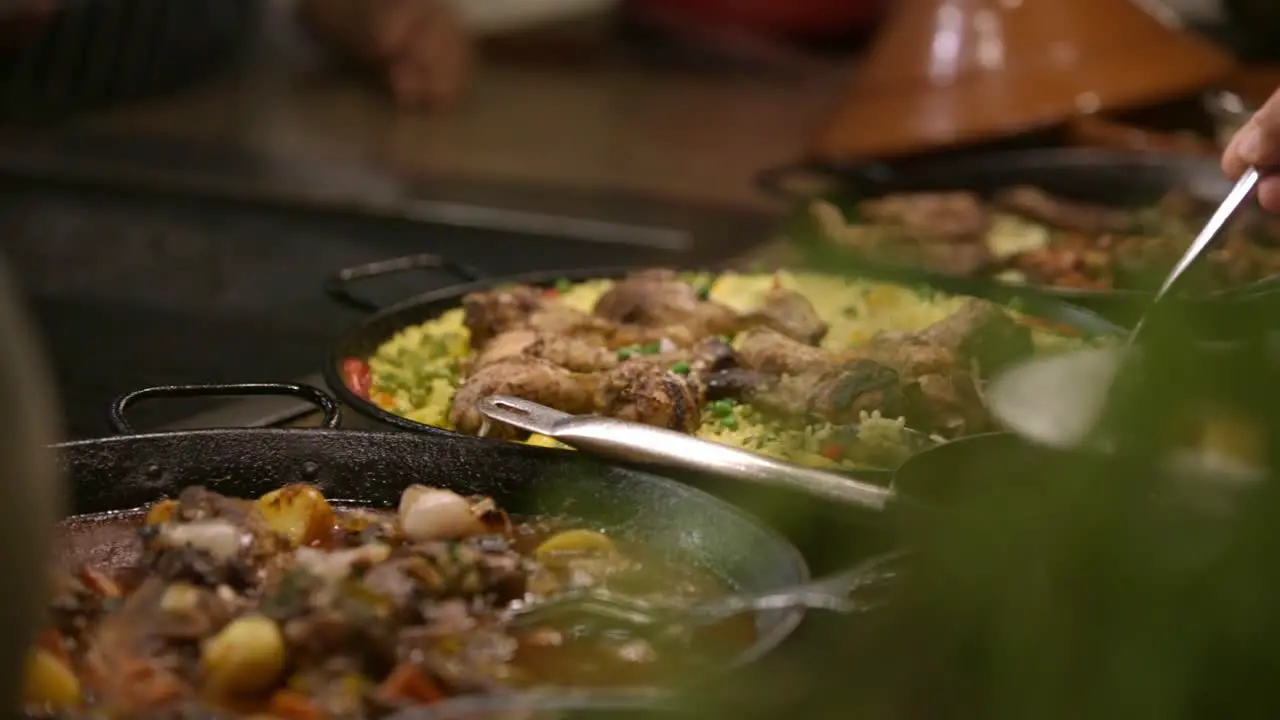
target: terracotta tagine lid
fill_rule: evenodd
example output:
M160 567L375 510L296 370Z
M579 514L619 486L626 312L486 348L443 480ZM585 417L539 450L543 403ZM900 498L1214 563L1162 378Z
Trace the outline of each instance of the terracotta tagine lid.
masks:
M1055 125L1084 114L1143 106L1183 97L1222 81L1235 65L1231 56L1128 0L899 0L856 68L852 90L810 145L811 156L824 159L895 156L1002 138Z

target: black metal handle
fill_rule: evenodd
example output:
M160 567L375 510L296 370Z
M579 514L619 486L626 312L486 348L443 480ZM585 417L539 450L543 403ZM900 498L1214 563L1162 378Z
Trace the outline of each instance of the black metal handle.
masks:
M793 202L806 201L832 194L836 190L853 185L881 185L892 177L892 169L883 163L871 162L846 166L838 166L811 161L802 161L775 166L758 172L755 177L755 183L758 189L776 198Z
M145 388L123 394L112 401L109 411L109 421L114 431L119 434L132 434L136 432L126 417L126 412L139 402L157 399L226 397L239 396L291 396L305 400L320 409L324 414L322 427L335 430L341 422L341 411L337 401L320 389L309 385L289 383L233 383L229 384L205 384L160 386Z
M323 286L324 292L332 299L348 307L367 312L375 312L381 309L380 305L351 291L351 286L357 282L413 270L443 270L453 274L460 282L471 282L486 279L488 274L470 265L450 261L433 254L423 253L367 263L342 269L326 279Z

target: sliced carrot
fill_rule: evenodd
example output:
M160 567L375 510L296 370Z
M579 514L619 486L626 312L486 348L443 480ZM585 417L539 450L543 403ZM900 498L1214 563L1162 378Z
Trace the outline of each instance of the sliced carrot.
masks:
M326 714L309 699L304 695L296 691L284 689L273 694L268 705L268 714L283 720L325 720Z
M93 591L106 598L119 598L124 596L120 586L111 578L105 574L92 568L86 567L80 570L80 579Z
M1031 316L1020 316L1017 321L1025 325L1037 327L1064 335L1073 336L1077 336L1081 333L1075 328L1066 324Z
M420 704L427 704L440 700L445 695L432 679L412 664L402 663L396 667L380 685L377 692L387 698L413 701Z

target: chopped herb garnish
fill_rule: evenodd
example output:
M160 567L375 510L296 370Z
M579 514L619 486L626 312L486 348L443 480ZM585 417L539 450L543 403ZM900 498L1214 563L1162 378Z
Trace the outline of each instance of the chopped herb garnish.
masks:
M671 371L677 374L686 375L691 371L690 363L681 361L676 363L671 367Z
M624 361L629 359L634 355L634 350L630 348L624 348L617 351L617 357L620 361Z
M658 354L661 350L661 344L658 342L653 342L642 346L637 350L641 354L649 355Z

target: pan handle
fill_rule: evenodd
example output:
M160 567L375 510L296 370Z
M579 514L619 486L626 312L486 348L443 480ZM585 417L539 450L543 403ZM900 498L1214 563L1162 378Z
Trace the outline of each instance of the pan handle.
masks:
M414 270L443 270L453 275L461 282L471 282L486 279L488 274L472 266L447 260L435 254L421 253L372 262L345 268L338 271L325 280L323 287L325 294L338 303L351 308L367 312L376 312L381 309L380 305L351 291L351 286L359 282L383 276Z
M290 383L232 383L228 384L202 384L155 386L132 391L119 396L112 401L109 410L109 421L114 431L119 434L134 434L136 431L127 419L126 414L131 407L142 401L170 398L199 398L245 396L292 396L308 401L323 412L322 428L337 429L341 421L341 412L337 401L321 390L309 385Z
M881 185L893 176L890 166L877 162L871 162L842 166L812 161L800 161L767 168L758 172L755 177L755 184L759 190L777 199L798 203L829 195L851 185Z

